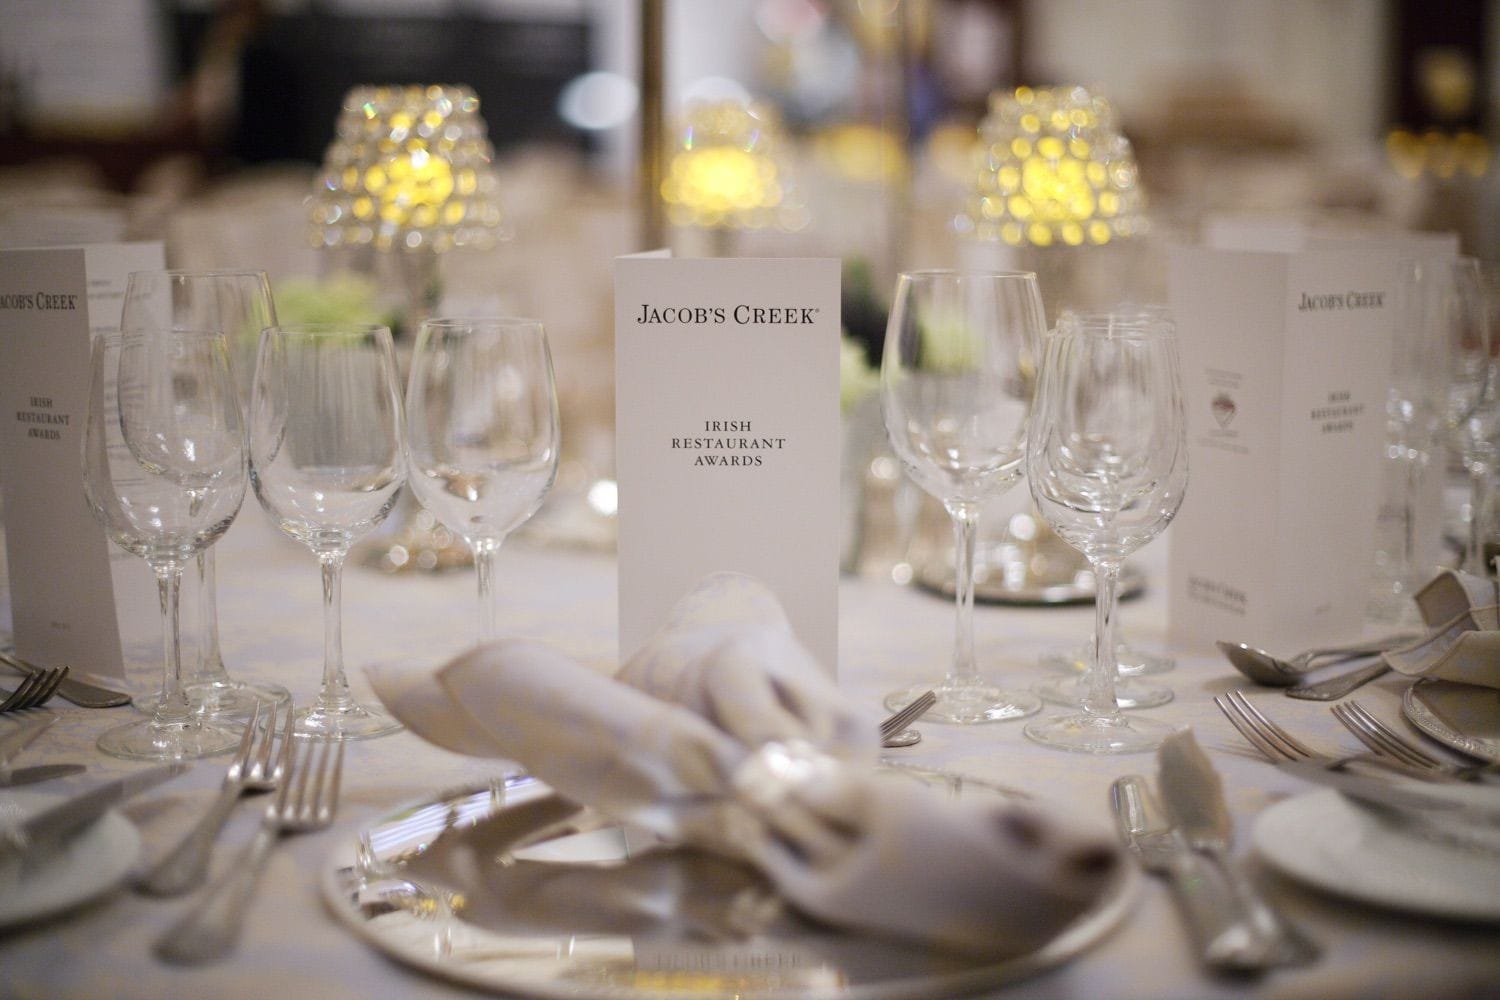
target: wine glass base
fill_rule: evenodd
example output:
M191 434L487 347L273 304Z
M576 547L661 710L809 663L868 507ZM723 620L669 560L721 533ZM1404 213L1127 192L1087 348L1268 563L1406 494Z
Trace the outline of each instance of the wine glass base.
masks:
M1038 713L1042 705L1041 699L1030 692L1006 690L986 684L951 685L920 685L891 693L883 702L889 711L899 710L929 690L937 694L937 703L920 717L922 721L958 724L974 724L1005 721L1022 718Z
M184 691L195 712L206 718L244 720L251 714L257 704L282 706L290 703L291 695L287 689L276 684L243 682L231 680L184 684ZM134 698L135 706L148 714L153 714L160 702L160 692L156 691L152 696Z
M382 708L351 704L338 710L328 710L315 706L298 710L293 736L301 738L369 739L391 734L404 728L402 724Z
M202 758L227 752L237 747L242 737L244 727L193 716L190 721L160 724L153 719L146 719L116 727L103 733L97 741L97 749L111 756L140 760L178 760Z
M1145 681L1132 676L1119 677L1114 686L1117 707L1121 709L1139 709L1161 706L1173 700L1174 692L1166 686ZM1089 689L1088 676L1069 676L1044 682L1036 686L1035 691L1047 702L1073 708L1082 708Z
M1156 654L1135 648L1128 643L1116 644L1117 665L1117 676L1128 677L1168 672L1176 668L1175 658ZM1083 645L1070 650L1054 650L1043 653L1039 658L1041 666L1051 669L1085 673L1094 653L1091 645Z
M1137 716L1119 716L1105 717L1077 714L1033 721L1024 728L1024 734L1033 741L1053 748L1076 752L1096 754L1121 754L1153 751L1177 728L1169 724Z

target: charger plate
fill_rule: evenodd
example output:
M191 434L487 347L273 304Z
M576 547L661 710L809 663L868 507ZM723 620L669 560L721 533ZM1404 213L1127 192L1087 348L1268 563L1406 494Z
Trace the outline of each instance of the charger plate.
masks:
M324 869L322 891L333 912L361 938L389 957L436 976L477 987L539 998L657 1000L664 997L780 1000L825 997L853 1000L946 996L1011 982L1062 964L1100 942L1126 914L1140 878L1132 866L1100 903L1038 952L1006 960L978 960L813 924L782 905L764 880L748 868L701 852L661 845L647 832L614 823L557 795L540 780L522 775L442 793L404 808L362 831L357 842L341 845Z
M1500 762L1500 692L1495 689L1423 677L1412 684L1403 697L1403 714L1416 727L1439 742L1470 756L1493 762Z

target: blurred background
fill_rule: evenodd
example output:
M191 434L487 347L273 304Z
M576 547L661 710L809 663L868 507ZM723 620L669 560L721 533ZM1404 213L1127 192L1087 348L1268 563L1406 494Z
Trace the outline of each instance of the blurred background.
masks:
M283 321L378 308L403 327L424 311L521 313L545 320L553 344L568 433L562 484L598 482L612 460L612 257L664 244L683 254L836 256L845 261L845 321L856 361L877 362L885 299L898 269L979 260L1022 263L1041 271L1049 311L1091 299L1164 301L1164 247L1244 215L1302 226L1458 232L1464 253L1500 259L1500 173L1494 163L1500 90L1500 0L271 0L8 0L0 6L0 246L142 238L164 241L174 267L261 266L271 275ZM381 100L436 94L430 85L466 85L457 102L475 113L461 140L482 170L430 176L425 146L398 171L358 159L354 133L411 151L417 135L454 135L453 90L425 110L393 111L356 87L390 85Z

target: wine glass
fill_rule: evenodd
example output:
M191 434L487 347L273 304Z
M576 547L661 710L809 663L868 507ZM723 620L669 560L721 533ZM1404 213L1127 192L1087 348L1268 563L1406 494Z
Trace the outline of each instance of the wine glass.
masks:
M260 270L165 271L134 272L128 276L120 325L123 331L173 328L222 330L227 338L233 378L238 388L242 410L246 408L253 356L247 358L264 327L275 325L276 319L267 276ZM225 667L220 648L216 598L216 568L213 548L198 551L197 627L198 653L196 668L187 670L183 685L202 712L234 717L247 716L258 701L283 702L291 698L286 688L270 683L253 683L231 678Z
M1493 469L1493 450L1497 410L1495 406L1497 335L1494 325L1495 270L1470 257L1414 264L1435 273L1432 278L1431 300L1425 303L1428 320L1437 326L1446 362L1443 420L1449 446L1456 452L1469 478L1470 487L1468 532L1461 570L1482 577L1490 572L1484 557L1486 530L1483 513L1487 509L1489 484Z
M89 507L115 543L146 560L157 578L163 626L163 682L149 718L107 730L98 740L100 750L119 757L160 760L204 757L231 749L240 740L241 728L199 714L183 688L179 603L183 567L226 532L243 502L247 476L245 432L223 333L164 328L99 335L93 339L83 452L84 488Z
M357 703L349 688L343 664L341 621L341 574L350 546L384 520L393 508L405 477L401 398L390 331L384 326L348 324L312 324L266 328L261 335L252 394L250 448L252 485L261 504L285 533L306 545L317 557L322 568L324 623L324 666L321 688L315 704L298 711L297 736L367 738L397 731L401 725L380 707Z
M975 661L973 623L975 536L982 504L1014 486L1023 474L1026 430L1044 318L1035 274L1018 272L971 273L934 269L900 274L888 326L881 371L881 398L885 425L893 449L909 475L922 488L945 505L955 531L956 630L952 665L943 680L895 692L884 703L896 710L931 688L939 699L923 718L941 722L974 723L1020 718L1040 711L1040 699L1030 693L1005 691L980 679Z
M418 500L451 530L462 536L473 551L479 590L479 642L495 638L493 559L507 535L536 512L555 480L560 442L559 414L549 347L542 324L530 319L500 318L458 319L437 318L421 324L412 359L406 399L406 416L410 485Z
M1024 733L1037 742L1064 749L1097 754L1152 750L1173 728L1157 721L1120 714L1114 696L1119 571L1126 556L1162 532L1181 505L1188 473L1181 377L1173 324L1163 313L1065 314L1048 337L1026 451L1027 478L1034 501L1050 526L1089 560L1096 578L1096 623L1087 694L1079 714L1029 722Z

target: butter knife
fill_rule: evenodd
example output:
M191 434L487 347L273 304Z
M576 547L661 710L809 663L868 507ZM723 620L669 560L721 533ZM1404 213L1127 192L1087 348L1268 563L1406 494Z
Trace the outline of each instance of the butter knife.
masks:
M0 860L26 852L34 845L53 845L90 823L121 802L180 775L190 768L190 764L177 763L158 766L113 780L49 807L18 823L0 829Z
M70 670L70 676L63 679L56 689L57 695L78 706L88 708L104 708L121 706L130 703L132 695L75 678ZM0 649L0 664L14 672L24 675L35 673L37 668L6 651Z
M1143 777L1132 775L1117 779L1111 786L1112 811L1122 840L1146 870L1164 877L1177 903L1200 960L1210 968L1232 971L1250 971L1266 968L1263 945L1229 886L1215 870L1189 848L1181 834L1166 818Z
M1262 946L1266 966L1307 964L1318 957L1320 949L1267 902L1253 883L1238 870L1229 854L1232 838L1233 823L1224 798L1221 780L1188 728L1169 734L1158 751L1159 784L1168 815L1174 820L1191 848L1209 861L1222 875L1240 901Z
M74 763L61 763L59 764L36 765L13 769L0 769L0 788L18 787L48 781L81 773L86 770L85 765Z

